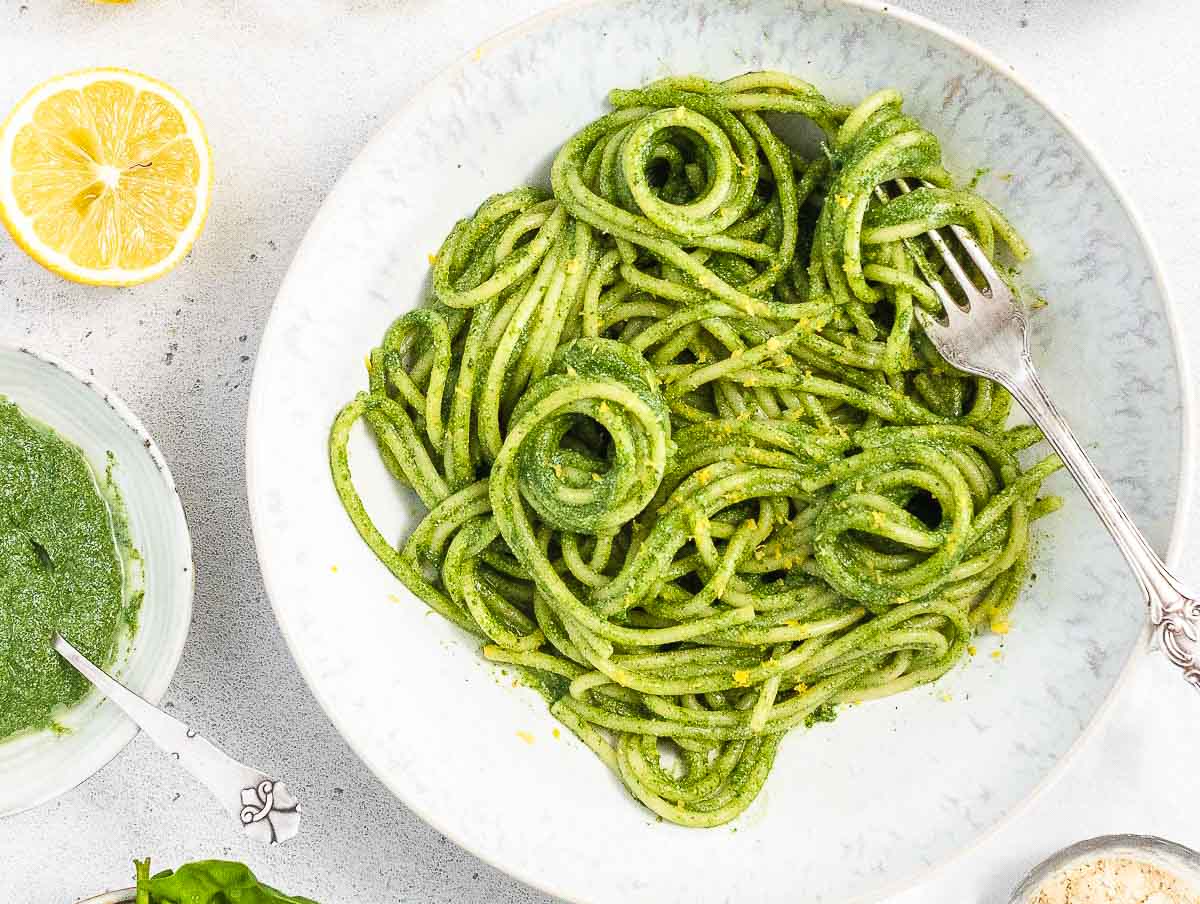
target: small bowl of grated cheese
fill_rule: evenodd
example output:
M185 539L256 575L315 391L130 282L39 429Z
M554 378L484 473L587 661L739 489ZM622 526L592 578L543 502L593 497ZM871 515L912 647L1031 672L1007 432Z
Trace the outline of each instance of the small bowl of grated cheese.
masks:
M1079 842L1053 855L1033 869L1017 887L1008 904L1200 904L1200 854L1181 845L1152 836L1122 834L1098 837Z

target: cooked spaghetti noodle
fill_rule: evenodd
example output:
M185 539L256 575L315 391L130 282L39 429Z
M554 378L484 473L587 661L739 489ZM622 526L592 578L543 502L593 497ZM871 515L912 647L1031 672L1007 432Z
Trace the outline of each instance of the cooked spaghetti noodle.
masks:
M950 223L967 227L990 256L1002 244L1019 260L1029 251L998 210L946 174L935 137L902 112L899 93L880 91L853 109L832 104L808 84L786 74L759 71L719 83L689 76L611 93L614 111L585 127L562 147L552 167L552 193L528 187L490 198L451 231L437 255L428 304L397 319L368 358L369 387L337 415L329 445L334 482L352 522L381 561L429 607L483 640L486 658L518 667L550 700L552 712L598 754L650 810L680 825L715 826L736 817L759 793L784 733L828 714L830 705L892 694L938 678L962 657L975 626L1003 621L1018 595L1029 558L1030 523L1059 504L1037 492L1059 461L1050 456L1023 470L1016 453L1041 439L1034 427L1006 427L1012 400L998 385L951 370L914 325L914 305L937 311L923 233ZM350 428L365 418L390 474L416 492L430 512L399 549L375 528L351 480L347 449ZM824 131L823 153L809 160L781 141L764 114L798 114ZM894 198L883 187L901 176L920 186Z

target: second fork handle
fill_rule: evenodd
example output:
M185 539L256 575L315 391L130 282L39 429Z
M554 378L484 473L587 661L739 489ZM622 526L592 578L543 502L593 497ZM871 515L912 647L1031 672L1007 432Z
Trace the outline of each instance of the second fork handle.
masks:
M1160 645L1170 660L1181 669L1189 682L1200 690L1200 607L1196 592L1187 591L1150 546L1102 477L1045 391L1030 360L1026 356L1023 372L1002 382L1041 430L1081 489L1120 549L1138 581L1149 604L1151 621Z

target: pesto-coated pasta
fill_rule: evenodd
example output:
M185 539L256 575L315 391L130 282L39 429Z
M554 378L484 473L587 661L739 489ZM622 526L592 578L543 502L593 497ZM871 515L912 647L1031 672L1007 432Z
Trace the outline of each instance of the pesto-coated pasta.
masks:
M722 82L676 77L610 95L614 109L567 140L552 165L552 193L527 187L492 197L453 229L437 254L428 304L398 318L368 358L369 387L338 413L329 442L333 479L352 522L381 561L428 606L482 640L486 658L515 667L550 700L552 712L601 757L648 809L683 826L715 826L736 817L759 793L785 732L829 715L831 705L889 695L938 678L962 657L974 629L1005 622L1027 571L1031 521L1059 506L1038 487L1060 464L1052 455L1023 469L1016 454L1041 440L1036 428L1006 426L1012 400L998 385L951 370L914 325L913 306L938 309L925 278L937 270L922 233L951 222L968 228L990 256L1002 245L1018 260L1029 251L1002 214L943 170L938 140L902 111L900 94L883 90L852 109L831 103L809 84L784 73L754 72ZM351 480L347 444L351 426L364 418L393 477L416 492L430 512L399 548L375 528ZM806 117L824 132L823 152L809 160L783 142L768 120L783 113ZM885 186L901 176L918 187L894 198Z

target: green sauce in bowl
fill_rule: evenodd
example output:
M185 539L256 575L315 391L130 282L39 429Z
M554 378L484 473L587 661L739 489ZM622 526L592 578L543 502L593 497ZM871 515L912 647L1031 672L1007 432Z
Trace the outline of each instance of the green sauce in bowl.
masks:
M86 681L57 656L51 647L53 633L61 633L93 661L107 665L112 661L121 627L134 619L141 594L130 599L126 579L126 561L137 553L129 547L119 500L109 480L104 488L80 450L51 430L26 418L16 406L0 398L0 739L23 731L56 726L55 715L61 708L79 702L90 688Z

